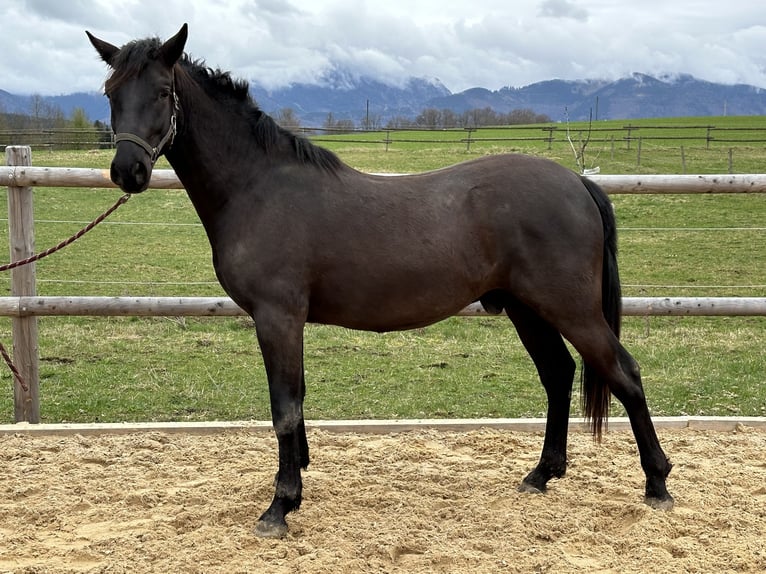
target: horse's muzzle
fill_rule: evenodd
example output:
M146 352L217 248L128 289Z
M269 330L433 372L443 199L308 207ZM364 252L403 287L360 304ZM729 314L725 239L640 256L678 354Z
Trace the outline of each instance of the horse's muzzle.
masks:
M145 191L149 186L151 175L151 167L142 161L132 161L126 164L120 163L116 160L111 163L110 174L111 180L125 192L130 193L139 193Z

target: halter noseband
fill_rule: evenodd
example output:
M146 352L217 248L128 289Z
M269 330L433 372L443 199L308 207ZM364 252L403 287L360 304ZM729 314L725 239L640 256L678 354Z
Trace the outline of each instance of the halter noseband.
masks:
M166 146L171 147L177 132L177 112L179 109L179 100L175 90L175 81L173 80L172 92L173 102L173 108L170 119L170 124L168 130L157 146L153 147L145 140L134 134L125 132L117 133L113 136L113 143L116 144L121 141L129 141L138 145L144 149L149 155L153 166Z

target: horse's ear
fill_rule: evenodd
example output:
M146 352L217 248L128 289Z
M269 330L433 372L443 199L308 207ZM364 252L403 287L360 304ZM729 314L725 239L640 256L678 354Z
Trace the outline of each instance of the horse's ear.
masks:
M162 59L167 66L172 67L179 59L183 53L184 48L188 35L188 26L185 22L178 33L163 44L160 51Z
M119 48L105 41L99 39L91 34L90 32L86 31L86 33L91 43L99 54L103 61L110 65L115 55L119 52Z

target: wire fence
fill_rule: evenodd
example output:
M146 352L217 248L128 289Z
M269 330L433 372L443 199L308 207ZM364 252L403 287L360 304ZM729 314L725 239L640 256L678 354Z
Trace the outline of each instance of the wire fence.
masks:
M715 145L731 145L766 144L766 126L717 125L700 123L675 125L610 122L606 125L577 123L571 125L559 123L495 126L420 126L392 127L376 129L293 126L293 131L318 142L337 142L339 137L345 142L366 145L384 145L385 149L398 144L419 144L426 143L451 145L460 144L470 150L472 146L484 144L510 144L529 143L542 144L549 149L561 145L570 146L570 140L588 140L594 144L608 144L630 150L641 143L656 143L696 145L707 149ZM114 144L111 130L107 125L103 127L0 130L0 146L27 145L36 150L110 149Z
M1 298L7 307L4 315L12 317L14 348L14 359L21 357L18 362L23 378L30 386L14 385L15 419L39 422L39 385L37 315L165 316L216 315L234 303L220 298L194 297L75 297L38 297L33 286L43 278L35 278L35 270L23 267L14 270L12 280L14 296ZM32 255L34 247L34 221L31 186L72 187L113 187L103 169L32 168L29 148L5 150L9 168L0 173L0 185L7 185L9 190L9 213L13 214L9 232L12 257L17 260ZM707 177L703 176L667 176L645 177L601 176L596 181L615 193L709 193L715 189L723 193L753 193L766 191L766 178L756 176ZM766 315L766 299L753 297L697 297L693 298L641 297L623 299L626 313L642 315ZM180 184L173 174L155 170L151 188L157 175L164 189L178 189ZM118 280L123 287L140 273L135 269L131 269L128 281ZM70 274L68 281L88 282L88 278ZM115 277L98 277L98 281L115 282ZM145 223L126 221L121 225L145 225ZM188 281L172 281L176 285L188 285ZM205 235L194 223L195 232ZM241 310L233 308L232 312L242 314ZM214 282L210 281L200 282L209 285Z

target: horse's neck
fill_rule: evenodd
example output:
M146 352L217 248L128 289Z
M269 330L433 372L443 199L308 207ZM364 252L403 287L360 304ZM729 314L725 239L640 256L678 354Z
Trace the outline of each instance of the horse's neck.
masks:
M230 198L231 194L236 193L244 186L238 179L248 177L242 170L246 163L237 155L245 151L236 144L237 139L246 137L244 124L236 124L236 118L227 117L224 112L217 113L215 107L202 105L194 107L193 111L184 110L176 139L166 156L185 188L206 229Z
M204 223L207 216L215 213L220 205L226 201L221 192L224 188L219 180L220 176L212 166L208 165L210 161L204 152L198 149L196 145L189 145L178 137L172 149L165 155L173 168Z

